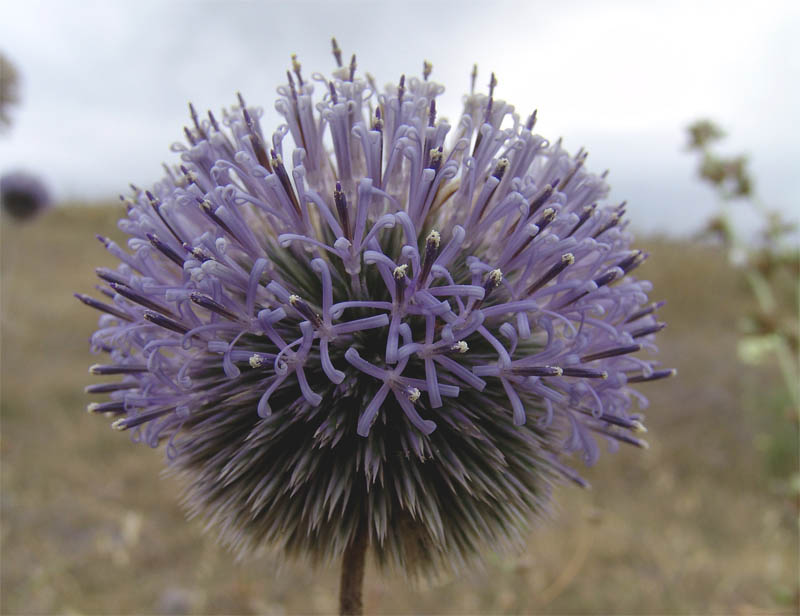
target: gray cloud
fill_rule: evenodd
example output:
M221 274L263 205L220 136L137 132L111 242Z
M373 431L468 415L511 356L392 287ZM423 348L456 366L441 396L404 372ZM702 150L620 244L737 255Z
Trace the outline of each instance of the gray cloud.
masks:
M0 29L0 45L23 74L22 105L15 111L13 131L0 138L0 171L21 166L41 172L61 198L98 198L124 191L129 180L146 186L160 176L160 162L172 160L168 145L179 138L187 120L186 101L215 110L232 103L237 89L265 108L266 126L279 123L271 103L293 52L299 53L306 73L333 67L328 38L335 33L347 54L357 49L360 69L374 73L380 83L396 80L401 73L419 71L424 58L434 62L434 76L450 88L443 99L444 113L454 120L473 60L480 63L482 86L493 69L499 73L498 95L516 103L521 114L539 107L541 133L553 138L562 134L569 149L587 146L592 170L610 168L614 199L628 199L634 223L641 229L686 232L697 229L714 206L712 194L694 180L694 160L682 151L685 125L699 116L713 117L732 134L728 147L749 152L764 199L792 212L800 194L794 114L800 106L799 13L790 3L569 3L557 6L526 2L337 3L130 2L29 2L6 5Z

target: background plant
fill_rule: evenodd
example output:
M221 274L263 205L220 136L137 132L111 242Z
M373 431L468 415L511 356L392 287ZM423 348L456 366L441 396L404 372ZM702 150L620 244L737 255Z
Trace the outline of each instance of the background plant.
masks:
M739 273L755 301L753 309L741 317L738 356L743 363L754 365L775 362L782 376L783 388L779 391L765 392L759 404L773 411L780 418L773 433L760 439L772 474L785 479L789 476L794 494L800 494L800 475L797 468L797 433L800 414L800 365L798 353L798 326L800 315L800 251L798 247L797 223L789 219L779 210L768 205L759 197L746 154L726 155L717 149L725 135L724 131L710 120L704 119L694 123L688 127L689 150L699 155L698 174L703 181L713 187L719 199L719 210L707 224L704 235L717 241ZM743 218L738 210L745 210L747 223L744 234L733 222L734 217Z

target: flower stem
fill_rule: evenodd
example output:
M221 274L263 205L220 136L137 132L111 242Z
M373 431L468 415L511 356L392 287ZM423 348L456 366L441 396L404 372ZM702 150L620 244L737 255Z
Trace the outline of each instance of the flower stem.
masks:
M365 559L367 544L367 535L364 524L360 524L351 543L345 550L343 555L340 582L340 606L339 613L343 616L361 616L363 612L362 592L365 566Z

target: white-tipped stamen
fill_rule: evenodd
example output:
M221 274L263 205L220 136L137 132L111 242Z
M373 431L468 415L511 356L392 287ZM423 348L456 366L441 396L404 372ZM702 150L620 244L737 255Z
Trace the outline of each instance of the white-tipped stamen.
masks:
M467 352L469 348L467 342L463 340L459 340L451 346L451 350L462 354Z

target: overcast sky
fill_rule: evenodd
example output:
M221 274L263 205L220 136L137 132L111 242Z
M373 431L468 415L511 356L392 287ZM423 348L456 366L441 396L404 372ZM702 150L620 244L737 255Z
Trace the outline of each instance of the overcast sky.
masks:
M396 80L401 73L418 74L425 59L434 63L434 78L447 87L441 113L455 121L473 62L479 63L479 84L486 84L490 70L498 74L497 96L514 104L522 115L539 108L538 132L551 139L562 135L569 151L585 146L590 154L587 165L598 173L609 168L613 200L627 199L634 228L650 231L688 232L698 229L715 207L713 193L694 179L696 160L685 152L685 127L696 118L711 117L728 131L727 151L749 153L763 200L795 215L800 209L800 152L797 114L800 107L800 2L623 2L443 1L365 2L57 1L45 2L0 0L0 51L16 65L22 77L20 105L13 110L13 129L0 136L0 173L21 167L42 174L60 199L104 198L124 191L129 181L146 186L160 178L162 161L175 162L168 145L180 139L189 99L199 108L217 110L234 102L236 90L265 110L264 127L280 123L273 104L293 52L298 54L306 73L331 70L330 37L336 35L346 56L357 52L359 70L373 73L381 84Z

